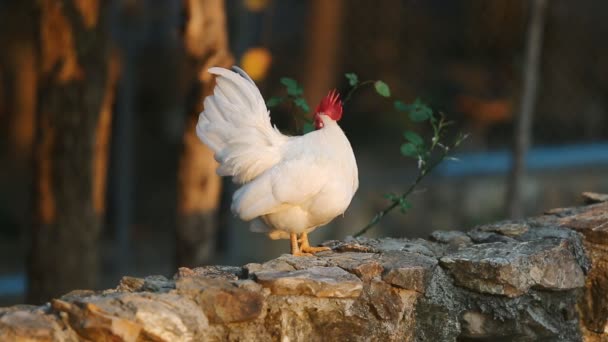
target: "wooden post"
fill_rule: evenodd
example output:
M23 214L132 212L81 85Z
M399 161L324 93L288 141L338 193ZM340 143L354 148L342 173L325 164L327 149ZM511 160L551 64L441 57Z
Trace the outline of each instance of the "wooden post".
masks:
M228 50L224 5L224 0L187 0L185 4L188 17L185 32L183 36L189 75L193 77L187 81L188 96L185 105L188 116L183 142L183 149L179 164L178 179L178 218L176 236L176 261L178 266L198 266L210 261L215 249L217 225L217 213L220 201L221 179L215 172L217 165L210 150L200 142L195 132L195 127L199 114L202 110L202 103L205 96L211 93L213 86L213 80L207 69L213 66L229 67L234 62Z
M521 219L524 215L524 204L523 191L526 172L526 165L525 160L530 144L532 132L532 121L536 103L538 82L540 70L540 61L543 39L544 22L547 4L547 0L533 0L531 4L530 22L528 28L527 44L525 52L525 56L523 72L523 92L521 101L519 114L516 119L516 126L514 132L514 146L512 155L513 161L512 168L509 176L507 196L506 202L508 207L509 216L513 219Z
M40 303L71 290L81 288L95 288L98 271L98 244L104 207L105 175L107 164L107 153L114 88L117 72L116 58L112 56L104 19L109 3L97 0L41 0L37 2L39 13L39 59L41 68L39 78L39 102L37 108L35 157L34 196L35 211L33 217L28 264L28 279L27 300L31 303Z

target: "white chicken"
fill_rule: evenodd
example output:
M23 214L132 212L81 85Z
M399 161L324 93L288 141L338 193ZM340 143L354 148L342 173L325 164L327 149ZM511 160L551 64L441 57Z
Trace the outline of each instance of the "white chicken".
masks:
M310 247L307 233L328 223L347 209L358 187L358 170L352 147L337 122L342 117L342 104L337 93L333 90L321 101L314 114L314 125L316 130L301 136L285 136L272 126L265 102L252 79L241 69L233 67L234 71L215 67L208 70L217 76L214 94L207 97L196 128L198 137L215 152L215 159L220 163L216 173L222 176L232 176L235 183L243 185L234 193L231 210L245 221L251 221L251 231L267 233L271 239L290 238L292 255L307 255L329 249L325 247Z

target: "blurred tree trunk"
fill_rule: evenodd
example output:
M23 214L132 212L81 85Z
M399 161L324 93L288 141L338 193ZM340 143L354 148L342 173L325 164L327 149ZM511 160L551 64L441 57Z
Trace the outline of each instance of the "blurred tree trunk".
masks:
M507 203L509 215L513 219L521 219L524 215L524 198L523 194L526 171L526 157L530 144L532 132L532 124L537 96L538 81L540 70L540 59L543 41L543 34L547 3L547 0L535 0L530 3L531 11L528 28L527 39L523 69L523 92L520 107L519 114L516 119L516 126L514 132L514 146L512 156L513 163L509 178L506 204Z
M311 9L308 18L308 27L307 48L308 54L305 79L304 84L306 99L313 107L326 95L330 88L335 86L336 81L335 77L339 52L339 48L341 45L343 14L343 0L313 0L310 5Z
M5 82L4 77L4 73L2 67L2 65L0 65L0 122L2 122L2 120L5 115L5 107L6 109L5 101L5 97L4 90L5 92L4 85Z
M37 90L37 64L35 48L31 40L17 42L12 51L12 69L14 73L14 85L13 110L11 116L11 141L14 148L15 155L26 160L30 158L31 154L31 150L34 138Z
M33 144L35 127L34 125L37 99L38 62L36 52L36 25L23 25L30 20L33 12L34 4L29 1L3 3L0 13L0 48L2 52L0 56L0 68L5 71L0 70L0 117L4 116L3 128L7 131L2 132L10 146L7 151L13 154L19 166L29 163L31 156L31 149Z
M195 128L198 116L201 111L204 97L213 91L213 80L207 69L213 66L229 67L233 62L228 47L224 7L224 0L188 0L185 2L187 18L183 40L186 52L187 73L191 78L187 80L187 97L185 106L188 116L183 141L183 149L178 170L178 219L176 237L176 261L178 266L196 266L208 262L214 253L216 241L218 207L220 201L221 179L215 172L217 164L213 157L212 151L202 144L196 135Z
M27 302L40 303L71 290L79 288L95 288L98 271L98 243L104 206L107 153L114 88L118 68L115 56L110 51L109 37L104 20L109 9L109 2L96 0L37 0L39 19L39 100L37 108L35 158L34 199L35 206L28 259L28 279Z

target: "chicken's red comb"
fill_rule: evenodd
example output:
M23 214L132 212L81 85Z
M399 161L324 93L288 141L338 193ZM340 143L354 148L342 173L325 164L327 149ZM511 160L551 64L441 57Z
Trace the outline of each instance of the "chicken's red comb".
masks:
M342 102L340 100L340 96L336 89L332 89L329 93L319 104L316 109L316 113L322 113L328 116L335 121L341 120L343 110L342 106Z

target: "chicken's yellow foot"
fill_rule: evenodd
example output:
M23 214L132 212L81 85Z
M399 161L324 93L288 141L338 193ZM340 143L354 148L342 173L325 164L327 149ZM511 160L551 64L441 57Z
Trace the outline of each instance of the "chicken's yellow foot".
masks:
M312 256L312 254L305 252L301 250L298 244L297 234L293 233L290 233L291 253L292 255L297 256Z
M308 240L308 236L306 232L305 232L301 234L300 240L301 244L299 248L301 252L312 253L314 253L313 254L318 252L331 250L330 248L326 247L311 247Z

